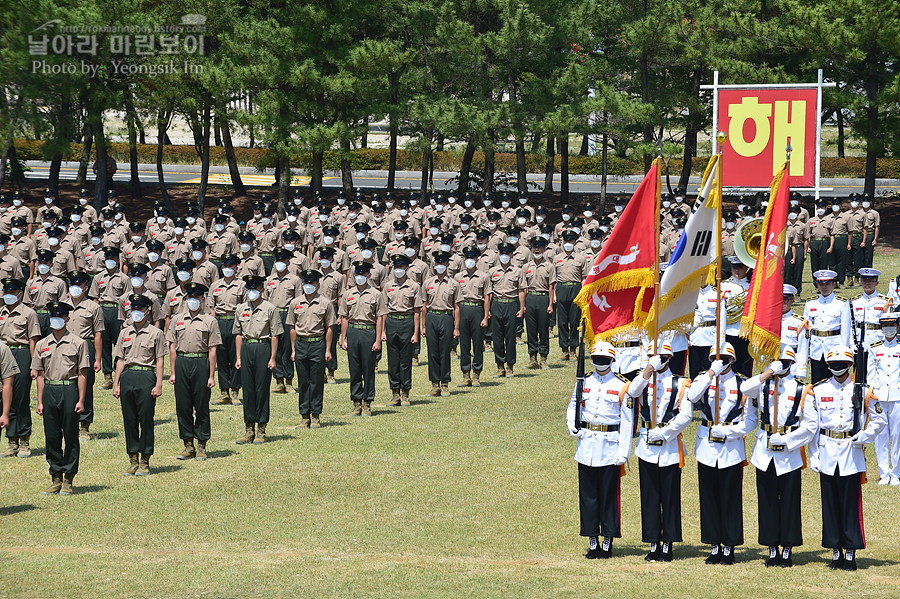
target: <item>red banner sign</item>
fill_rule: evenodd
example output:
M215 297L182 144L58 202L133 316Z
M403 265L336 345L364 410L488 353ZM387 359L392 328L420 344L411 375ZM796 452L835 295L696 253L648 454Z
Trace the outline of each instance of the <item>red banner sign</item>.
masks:
M789 138L792 148L790 171L791 184L793 188L815 187L816 155L817 89L770 88L766 89L718 89L718 129L727 133L728 137L723 149L723 186L728 187L749 187L768 188L774 176L785 162L785 150Z

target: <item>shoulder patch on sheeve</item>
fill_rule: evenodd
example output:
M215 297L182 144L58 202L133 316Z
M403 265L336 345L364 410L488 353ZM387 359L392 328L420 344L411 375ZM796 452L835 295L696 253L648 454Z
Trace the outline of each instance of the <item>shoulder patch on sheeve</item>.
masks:
M880 341L873 342L870 344L870 348L873 347L875 347L883 344L883 340L878 340Z
M880 401L875 401L874 406L875 412L879 414L883 413L883 409L880 403Z
M861 293L857 295L852 297L851 300L852 301L858 299L862 297L862 295Z
M633 409L633 397L629 396L626 403L626 407L629 409ZM880 410L880 407L876 408Z
M628 379L621 374L619 373L615 373L615 376L621 380L626 383L630 383L629 379Z

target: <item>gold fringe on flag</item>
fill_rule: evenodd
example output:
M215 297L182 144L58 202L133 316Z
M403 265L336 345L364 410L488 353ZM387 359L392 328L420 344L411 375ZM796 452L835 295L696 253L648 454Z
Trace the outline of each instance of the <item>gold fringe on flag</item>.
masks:
M654 282L654 273L652 268L640 268L621 272L600 279L581 289L574 302L581 309L582 315L585 320L585 339L587 344L592 344L597 337L604 340L608 340L616 334L628 332L640 328L646 317L646 313L642 308L644 295L648 287L652 289ZM620 291L637 287L640 288L636 299L632 322L628 324L595 334L590 314L590 305L592 298L598 291L602 293Z

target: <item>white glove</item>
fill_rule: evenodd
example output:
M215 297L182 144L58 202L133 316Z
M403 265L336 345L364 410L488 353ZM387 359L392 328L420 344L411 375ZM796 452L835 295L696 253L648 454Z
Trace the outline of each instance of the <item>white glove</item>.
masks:
M656 355L651 357L649 361L649 365L651 366L654 371L658 371L662 368L663 361L660 355Z
M816 473L820 473L820 468L819 461L815 456L810 455L808 464L810 469Z
M867 441L863 440L864 436L862 431L857 433L850 438L851 444L855 447L860 447L860 448L865 446L866 442Z
M621 456L617 456L614 461L614 465L619 466L624 465L627 461L627 457Z
M651 442L663 441L664 437L663 430L659 427L648 430L647 435L647 440Z
M795 377L798 378L806 378L807 376L807 367L805 366L798 366L795 370Z
M721 438L727 438L728 432L730 430L730 426L718 424L711 427L711 432L714 437Z
M781 375L784 369L783 363L779 360L776 360L769 364L768 369L772 370L775 375Z
M725 365L722 360L716 360L711 363L710 369L715 376L720 375L725 368Z
M769 443L772 445L776 445L785 446L786 444L784 435L780 433L775 433L769 436Z
M582 430L574 427L574 426L569 428L569 432L571 436L579 436L580 430Z

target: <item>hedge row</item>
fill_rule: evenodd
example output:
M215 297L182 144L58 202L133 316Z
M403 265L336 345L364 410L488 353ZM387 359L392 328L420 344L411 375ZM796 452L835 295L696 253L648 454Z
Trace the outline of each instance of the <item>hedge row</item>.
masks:
M862 178L865 174L865 158L821 158L821 177ZM351 167L355 170L388 170L390 152L386 149L365 148L351 151ZM275 166L274 157L268 149L237 147L234 152L239 165L263 168ZM607 172L610 177L643 174L643 163L639 160L611 155L607 157ZM193 146L171 146L164 146L163 159L164 164L201 164ZM574 174L600 175L602 171L601 156L569 156L569 173ZM51 157L42 154L43 141L17 139L15 143L19 158L25 160L47 160ZM434 167L436 171L458 172L462 161L462 152L445 151L434 153ZM900 179L900 158L878 158L876 166L876 177ZM422 154L397 150L397 166L398 170L415 171L421 170ZM509 153L495 153L495 172L516 172L516 156ZM529 173L544 173L545 157L539 154L526 154L526 168ZM139 163L155 164L156 160L156 145L139 145L137 149ZM129 162L129 149L126 143L112 143L109 149L111 155L122 165ZM340 170L340 154L336 151L328 151L322 159L325 170ZM210 147L210 162L214 165L227 165L224 148L219 146ZM298 168L308 168L311 164L311 154L300 153L292 157L292 165ZM72 144L63 159L70 161L79 161L82 148L81 144ZM681 173L682 159L668 160L668 172L674 178ZM485 154L476 151L473 161L473 170L483 170ZM707 162L703 159L695 159L692 164L692 174L700 175ZM556 172L560 169L560 157L555 157Z

